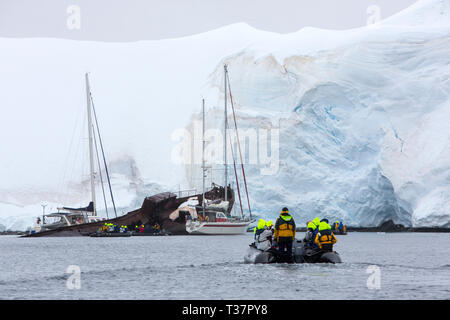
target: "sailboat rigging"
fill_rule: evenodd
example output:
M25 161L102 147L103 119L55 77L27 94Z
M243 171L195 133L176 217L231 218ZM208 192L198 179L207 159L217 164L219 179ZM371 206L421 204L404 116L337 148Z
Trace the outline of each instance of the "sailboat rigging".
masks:
M227 84L228 82L228 87L230 96L230 100L232 108L236 135L241 164L241 166L244 182L245 189L249 212L250 218L252 218L250 203L249 197L248 195L248 191L245 172L241 149L240 144L239 133L237 125L236 117L233 99L231 92L230 83L229 79L227 66L225 65L224 67L225 71L225 75L228 80L229 81L225 83Z
M102 154L105 171L107 178L110 194L115 216L117 219L117 212L116 208L113 194L111 185L109 172L106 160L102 141L96 113L95 107L93 102L92 93L90 93L90 99L92 103L92 108L94 116L95 124L97 129L97 133L101 150ZM101 173L100 167L100 163L99 166L99 172ZM105 207L107 211L107 208L106 204L105 202ZM95 139L95 135L94 133L94 137ZM103 188L103 184L102 182L102 186Z
M87 109L88 133L89 148L90 180L90 186L91 200L88 206L80 208L60 207L57 212L44 215L42 221L39 219L34 227L30 230L30 234L38 233L49 230L53 230L62 227L101 221L103 219L97 216L97 212L95 188L95 175L94 152L94 146L97 157L97 162L103 194L106 213L107 211L107 204L104 189L98 150L97 146L96 135L97 134L101 150L111 196L115 214L117 215L110 180L108 169L105 156L96 114L91 92L88 73L85 74ZM46 217L55 220L51 222L45 221ZM92 120L94 114L95 126Z
M246 232L248 227L253 221L251 214L250 204L245 177L245 174L239 142L238 140L239 152L241 157L241 166L244 177L244 181L248 204L250 217L246 219L243 210L236 164L233 148L231 136L229 140L231 148L231 152L233 160L234 171L240 206L241 213L241 217L232 217L230 213L232 208L229 208L228 193L227 142L227 134L231 134L228 129L228 121L227 104L228 96L227 91L231 94L227 66L224 64L224 73L225 71L224 82L225 98L224 105L224 163L224 191L225 195L224 200L219 203L208 203L208 199L205 198L205 171L206 169L204 156L205 142L205 102L203 98L202 103L202 118L203 122L202 145L202 185L203 195L201 208L201 215L197 215L194 219L187 220L186 225L186 231L191 234L208 234L212 235L237 234L241 234ZM234 117L235 129L238 138L237 126L234 107L232 99L230 98ZM223 208L219 211L217 210Z

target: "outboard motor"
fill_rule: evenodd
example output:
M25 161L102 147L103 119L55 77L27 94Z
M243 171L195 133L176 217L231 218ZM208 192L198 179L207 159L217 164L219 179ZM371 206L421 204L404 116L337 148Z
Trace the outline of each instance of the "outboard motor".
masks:
M294 262L297 263L303 263L305 262L304 255L304 245L301 240L295 240L293 244L293 252Z

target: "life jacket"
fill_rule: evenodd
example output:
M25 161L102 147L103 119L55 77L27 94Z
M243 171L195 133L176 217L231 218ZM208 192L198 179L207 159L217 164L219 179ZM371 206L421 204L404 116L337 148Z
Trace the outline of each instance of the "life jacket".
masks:
M336 237L334 235L331 230L331 227L327 224L325 223L327 226L321 223L319 231L316 236L314 242L318 245L320 249L327 251L332 251L333 246L337 241Z
M285 238L292 238L293 241L295 237L295 223L292 217L288 214L281 214L279 218L277 218L277 220L275 224L275 237L278 241L280 237Z
M318 243L317 245L315 241L317 234L319 233L319 229L317 226L316 228L312 233L312 238L311 243L312 241L312 247L315 248L319 248L319 247Z

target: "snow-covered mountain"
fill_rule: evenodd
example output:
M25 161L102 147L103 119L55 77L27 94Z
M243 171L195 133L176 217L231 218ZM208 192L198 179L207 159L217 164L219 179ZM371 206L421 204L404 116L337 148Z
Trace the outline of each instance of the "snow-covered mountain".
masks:
M90 71L92 90L112 175L113 187L121 213L138 207L145 195L164 190L175 190L200 186L198 166L187 165L176 156L181 137L190 131L195 152L200 144L198 133L202 96L206 99L208 128L222 128L223 108L223 64L227 63L240 131L251 141L252 132L258 132L257 161L246 165L252 209L261 216L275 218L283 205L290 208L299 224L318 215L330 219L342 219L350 225L374 226L387 219L407 225L422 226L450 226L450 215L447 211L450 191L449 150L450 90L450 2L437 0L422 0L400 13L373 26L341 31L305 28L295 33L284 35L256 30L245 24L236 24L206 33L179 39L130 43L104 43L49 39L0 39L0 58L3 63L0 75L1 99L0 136L2 155L0 162L0 229L26 229L42 211L41 203L49 203L47 210L58 205L86 205L89 200L84 113L85 105L84 72ZM271 150L272 164L262 163L262 149ZM247 158L254 148L256 143L247 143Z

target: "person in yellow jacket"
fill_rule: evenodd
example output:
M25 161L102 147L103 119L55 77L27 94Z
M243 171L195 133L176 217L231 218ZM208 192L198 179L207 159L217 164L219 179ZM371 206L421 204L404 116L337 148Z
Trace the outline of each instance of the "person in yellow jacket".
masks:
M323 221L319 223L319 230L315 237L314 242L321 250L326 251L333 251L333 246L337 241L337 239L331 230L331 227L327 222Z
M276 219L274 230L274 237L278 245L279 253L284 253L285 248L289 257L292 257L292 248L293 242L295 238L296 227L295 222L289 212L288 208L284 207L281 212L280 216Z
M316 227L319 227L320 223L321 222L319 217L315 217L317 218L314 218L312 222L314 223Z
M308 221L307 224L307 229L303 242L309 247L313 247L314 239L315 236L317 232L316 232L318 227L314 222L310 221Z
M255 227L253 231L254 233L254 238L256 241L256 238L260 233L264 231L264 227L266 226L266 221L262 219L259 219L257 226Z
M307 224L307 230L304 237L303 241L307 247L310 247L315 248L316 246L314 242L316 236L319 230L318 229L320 223L320 219L321 218L317 217L312 220L313 221L308 221Z
M339 230L339 221L336 221L333 226L332 230L336 232Z
M256 248L263 251L267 251L272 248L273 234L273 229L272 231L273 223L273 222L269 220L265 224L262 229L263 231L259 233L256 237L255 244Z

